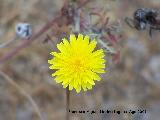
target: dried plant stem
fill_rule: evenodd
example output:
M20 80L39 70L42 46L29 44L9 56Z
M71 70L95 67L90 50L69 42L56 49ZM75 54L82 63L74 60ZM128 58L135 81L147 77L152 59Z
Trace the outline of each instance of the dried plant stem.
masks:
M69 120L69 111L70 99L70 92L68 86L66 89L66 120Z
M80 30L80 16L81 10L79 10L81 9L77 10L74 20L75 20L75 32L79 32Z
M116 52L113 48L108 46L107 43L106 43L100 39L98 39L98 43L105 49L105 52L113 54L117 53Z
M18 37L16 37L12 39L1 44L0 43L0 48L4 48L11 44L18 39L16 38Z
M20 93L28 99L32 105L35 110L35 111L40 119L40 120L44 120L41 115L40 111L37 105L29 94L15 82L14 83L14 79L13 81L9 76L4 73L5 72L0 71L0 75L1 75L12 85L19 91L20 91Z
M0 64L1 64L6 61L12 57L21 50L25 48L30 45L33 41L37 40L40 36L53 26L56 21L60 19L58 18L62 18L61 17L59 14L58 16L54 18L51 22L49 22L41 29L27 40L26 40L23 42L18 46L12 50L10 51L6 54L0 58Z
M53 20L49 22L37 32L31 36L28 40L26 40L23 42L18 46L10 51L0 58L0 64L2 64L11 58L20 51L30 45L33 41L38 40L39 37L45 33L56 23L61 22L61 21L64 16L60 13L63 11L58 12L58 15L54 18L53 19ZM80 4L77 8L77 10L81 9L83 7L91 1L92 0L84 0L83 3ZM65 7L69 7L67 6L69 1L67 0L65 0L64 4L62 8Z

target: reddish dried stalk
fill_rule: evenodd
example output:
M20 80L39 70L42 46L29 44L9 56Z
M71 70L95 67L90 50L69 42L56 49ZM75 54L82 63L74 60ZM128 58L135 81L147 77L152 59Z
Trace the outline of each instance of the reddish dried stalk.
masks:
M62 12L64 11L62 11L63 9L67 9L67 8L69 4L68 5L69 0L65 0L64 3L64 4L61 10L60 12L61 12L59 15L50 22L48 23L34 35L30 38L27 40L26 40L21 44L19 46L15 48L11 51L0 58L0 64L1 64L10 59L11 58L20 51L24 48L25 48L31 44L32 42L36 40L48 30L57 22L57 23L61 21L63 17L64 17ZM77 9L79 9L88 3L90 0L86 0L81 4L79 5Z
M60 19L61 16L60 15L58 16L50 22L46 24L43 28L30 38L29 39L24 41L24 42L14 49L5 55L0 59L0 64L1 64L12 57L16 54L21 50L29 45L34 41L37 39L50 28L52 27L55 22L59 19Z
M41 29L35 34L30 38L28 40L24 40L24 42L22 42L19 46L15 48L11 51L5 55L0 58L0 64L1 64L10 59L11 58L20 51L24 48L25 48L31 44L32 42L36 40L47 31L54 25L58 24L61 25L63 24L67 25L71 23L72 22L73 22L70 17L66 12L68 12L69 4L68 5L69 0L65 0L64 3L64 4L61 10L59 15L52 20L52 21L48 23ZM107 18L101 16L105 16L103 15L98 12L94 11L91 12L92 15L96 15L100 17L100 19L97 23L100 21L101 21L102 25L102 28L107 26L109 18ZM113 46L117 47L117 38L113 35L109 33L111 32L108 32L106 36L103 36L104 38L110 42ZM76 10L80 9L82 6L83 8L87 3L91 1L89 0L84 0L84 2L83 2L78 6ZM84 25L83 24L84 21L79 21L81 22L80 25ZM105 18L105 22L104 19L104 18Z

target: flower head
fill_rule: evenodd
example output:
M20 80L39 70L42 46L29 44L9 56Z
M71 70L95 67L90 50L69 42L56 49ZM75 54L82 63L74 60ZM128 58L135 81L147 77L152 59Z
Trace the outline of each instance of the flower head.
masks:
M95 39L91 41L90 42L89 37L88 35L84 36L81 34L78 35L78 39L74 34L71 34L70 37L70 41L69 41L65 38L61 40L63 41L59 44L57 44L57 48L58 48L60 52L51 52L51 55L53 55L53 58L50 60L48 60L48 63L52 65L48 68L53 69L57 71L51 75L54 76L57 83L62 83L63 87L65 88L69 86L69 90L72 90L73 88L77 91L75 92L80 92L82 87L85 92L88 89L92 89L92 86L95 85L95 81L97 80L98 81L102 79L99 76L100 73L105 73L104 69L105 67L104 53L102 49L94 51L95 48L97 43Z

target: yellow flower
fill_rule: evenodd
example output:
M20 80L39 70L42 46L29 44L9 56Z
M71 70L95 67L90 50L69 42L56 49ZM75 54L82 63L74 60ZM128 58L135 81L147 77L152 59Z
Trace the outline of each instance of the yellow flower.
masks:
M53 58L50 60L48 60L48 63L52 65L48 68L53 69L57 71L51 75L54 76L57 83L62 83L63 87L65 88L69 86L69 90L75 89L78 94L81 90L82 87L85 92L88 89L92 89L92 86L96 84L95 83L94 81L98 80L97 81L101 80L101 79L98 74L101 73L105 73L104 69L105 67L105 60L103 57L105 56L103 51L102 49L94 51L95 48L97 43L95 39L90 42L89 37L88 35L84 36L84 39L82 34L79 34L77 40L74 34L71 34L70 36L70 40L69 42L66 38L62 39L63 41L59 44L57 44L57 48L58 48L60 52L51 52L51 55L53 55Z

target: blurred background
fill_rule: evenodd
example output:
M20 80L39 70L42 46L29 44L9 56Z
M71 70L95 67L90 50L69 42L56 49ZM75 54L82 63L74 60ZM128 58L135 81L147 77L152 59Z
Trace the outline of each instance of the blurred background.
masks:
M160 120L160 39L159 41L160 35L158 31L154 31L152 39L149 35L148 31L137 31L134 29L129 27L124 21L125 17L132 17L133 13L136 9L144 7L149 8L160 8L160 0L111 0L94 0L88 4L89 6L103 8L106 12L108 18L109 16L109 23L119 23L122 36L122 40L118 43L121 47L120 52L121 57L118 63L114 65L109 59L107 65L110 69L106 74L102 75L102 81L98 82L97 83L92 90L78 94L74 91L71 92L70 101L70 109L73 110L101 110L99 109L108 110L141 110L145 109L147 113L141 114L137 113L133 115L131 114L76 114L70 113L70 120ZM65 91L60 84L56 84L51 75L52 71L49 70L47 61L51 57L49 53L55 48L59 40L55 40L53 46L43 42L47 34L44 34L36 41L26 48L22 50L12 58L0 65L0 69L29 94L37 105L44 119L45 120L66 120L66 98ZM27 22L33 25L33 33L34 33L43 27L46 23L54 18L63 5L64 0L0 0L0 44L15 37L15 25L20 22ZM4 76L0 75L0 120L40 120L36 113L33 106L25 96L21 94L21 91L16 89L13 85L8 82ZM24 40L18 40L4 48L0 48L0 57L6 54L20 44Z

